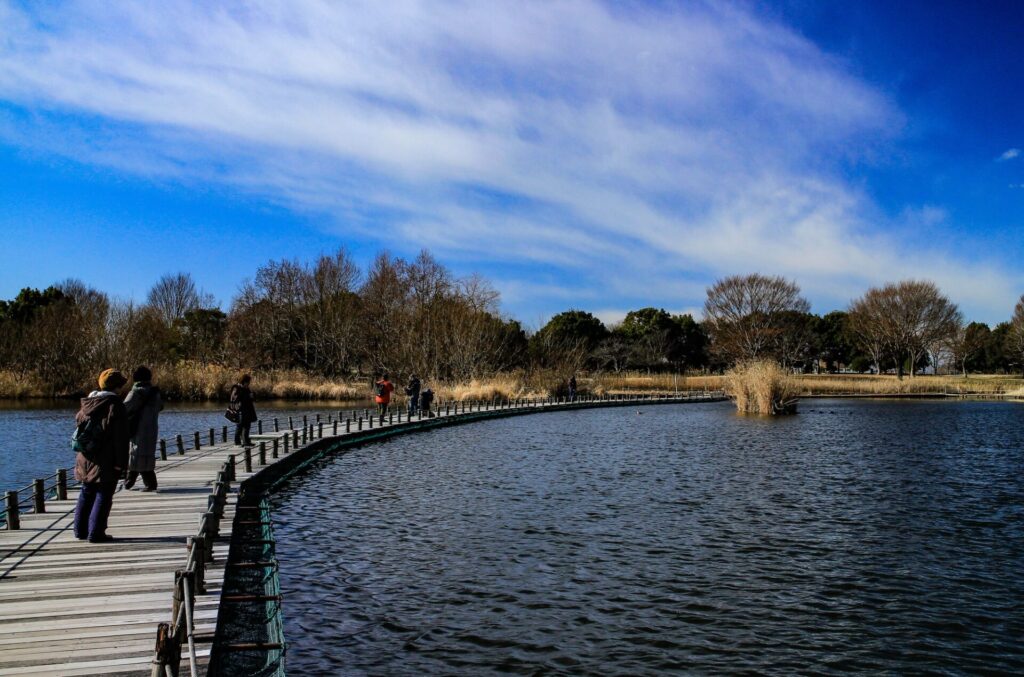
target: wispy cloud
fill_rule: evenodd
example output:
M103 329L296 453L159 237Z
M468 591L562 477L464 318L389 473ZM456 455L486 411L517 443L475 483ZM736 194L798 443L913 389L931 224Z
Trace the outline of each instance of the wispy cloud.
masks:
M996 160L998 162L1003 162L1011 160L1017 158L1021 153L1020 149L1016 148L1010 148L1003 152Z
M866 285L906 274L926 276L989 312L1013 296L1007 274L942 253L910 251L884 229L886 219L844 172L866 152L899 134L904 119L895 104L796 33L737 6L694 4L666 10L582 0L530 3L380 2L323 3L317 0L292 0L247 7L184 2L83 4L28 10L0 3L0 96L28 113L0 121L0 136L17 143L132 172L187 181L224 183L300 209L335 213L339 231L369 237L382 233L478 265L533 262L565 273L581 296L621 305L646 297L662 305L699 305L700 289L717 275L757 270L793 276L824 304L843 304ZM509 300L528 308L527 285L498 281ZM533 292L552 293L548 283Z

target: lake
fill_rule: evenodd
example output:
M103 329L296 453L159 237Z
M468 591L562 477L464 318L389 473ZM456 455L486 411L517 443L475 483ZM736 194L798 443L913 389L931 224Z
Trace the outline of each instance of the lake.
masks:
M737 416L729 404L690 404L548 413L445 428L365 446L322 460L304 475L293 478L273 499L289 669L293 674L598 674L860 672L1024 673L1024 411L1019 404L988 402L804 400L796 417L769 419Z

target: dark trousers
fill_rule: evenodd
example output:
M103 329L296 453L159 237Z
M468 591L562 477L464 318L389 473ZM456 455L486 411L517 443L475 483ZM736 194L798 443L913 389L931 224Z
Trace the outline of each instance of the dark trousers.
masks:
M419 398L418 393L414 395L410 396L408 404L408 412L410 417L414 415L418 408L418 402Z
M76 538L94 540L105 535L110 511L111 511L113 495L116 489L117 481L83 483L81 489L75 511L74 531Z
M250 435L251 422L241 422L236 425L234 440L235 445L252 446Z
M388 412L389 407L389 403L377 403L378 411L379 415L383 418Z
M129 489L134 486L137 478L141 475L145 487L149 489L157 489L157 479L155 471L128 471L124 486L125 489Z

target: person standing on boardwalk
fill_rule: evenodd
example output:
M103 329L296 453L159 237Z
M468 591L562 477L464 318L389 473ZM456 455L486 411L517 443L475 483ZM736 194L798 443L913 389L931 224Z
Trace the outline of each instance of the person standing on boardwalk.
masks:
M405 393L408 397L408 413L411 418L416 413L421 387L420 381L415 374L410 377L410 381L405 388Z
M422 393L420 397L420 408L421 412L426 411L428 418L432 418L434 415L432 407L434 396L432 389L426 388Z
M99 390L94 391L81 400L81 406L76 415L76 449L75 478L82 483L75 511L74 532L76 538L96 543L114 540L106 532L113 496L119 479L128 462L129 450L129 433L126 409L117 392L128 381L119 370L107 369L98 378Z
M159 388L153 386L151 370L144 366L139 366L132 374L133 386L124 402L129 421L129 430L131 438L128 472L123 489L130 490L134 485L140 473L144 484L142 491L153 492L157 491L157 479L155 471L155 460L158 437L158 416L164 405Z
M252 423L257 420L253 397L250 388L251 378L250 374L243 374L237 383L231 389L229 405L239 416L236 426L234 441L235 445L249 447L253 446L250 436L250 428Z
M570 402L574 401L576 396L577 390L577 381L574 373L570 378L568 382L568 394Z
M378 413L383 418L387 413L390 401L391 395L395 388L393 384L389 381L389 375L385 372L375 384L375 401L378 407Z

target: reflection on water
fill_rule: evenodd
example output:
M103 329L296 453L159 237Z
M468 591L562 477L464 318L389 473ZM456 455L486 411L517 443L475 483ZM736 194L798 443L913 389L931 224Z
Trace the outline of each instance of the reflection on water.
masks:
M961 672L1024 671L1024 457L1019 404L970 402L856 402L806 401L799 416L781 419L739 418L726 403L551 413L450 428L371 445L325 461L275 496L275 527L281 567L289 669L297 674L663 673L757 671Z
M69 440L74 428L73 420L79 401L44 401L18 402L16 406L0 406L0 491L25 487L35 478L50 475L60 468L74 465L74 454L71 450ZM214 426L219 431L227 422L223 417L225 403L170 403L160 415L160 436L171 441L179 433L189 440L195 431L207 431ZM309 402L271 402L256 404L261 418L297 416L333 412L354 407L353 403Z

